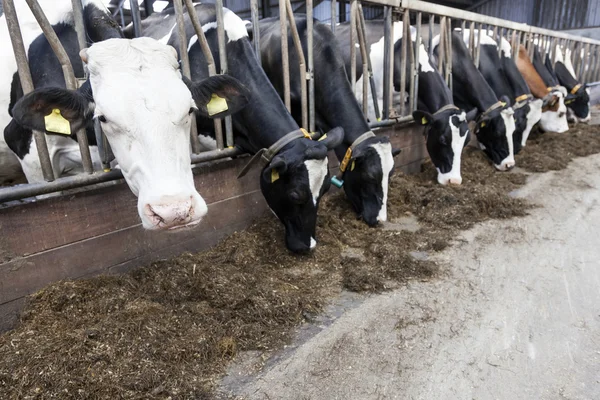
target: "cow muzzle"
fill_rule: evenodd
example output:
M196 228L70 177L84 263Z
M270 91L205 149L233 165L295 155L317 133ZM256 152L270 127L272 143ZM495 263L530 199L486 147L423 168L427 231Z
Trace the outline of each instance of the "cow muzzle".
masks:
M151 230L174 230L186 227L191 227L200 223L202 218L206 215L207 209L205 202L200 197L200 201L193 196L184 197L164 196L155 201L148 203L143 206L142 221L145 228Z

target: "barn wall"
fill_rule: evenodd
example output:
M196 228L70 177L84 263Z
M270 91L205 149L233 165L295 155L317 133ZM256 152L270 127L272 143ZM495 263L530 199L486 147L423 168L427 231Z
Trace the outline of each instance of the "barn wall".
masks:
M136 209L137 200L124 183L83 192L0 209L0 332L12 326L28 295L53 282L108 273L120 273L135 267L190 251L195 252L208 248L225 236L244 228L268 209L259 189L256 167L240 180L235 178L248 160L248 156L231 161L220 161L195 169L195 184L209 206L208 215L197 229L178 233L152 233L142 229ZM396 165L406 173L417 172L426 153L422 128L414 125L403 127L392 127L379 130L377 135L388 135L394 147L403 149L402 153L396 158ZM338 160L331 160L331 166L337 172Z

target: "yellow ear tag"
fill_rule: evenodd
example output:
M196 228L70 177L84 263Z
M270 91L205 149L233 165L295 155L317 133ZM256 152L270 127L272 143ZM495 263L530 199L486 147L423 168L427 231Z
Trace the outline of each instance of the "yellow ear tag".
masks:
M226 100L226 99L220 97L216 94L213 93L209 102L206 107L207 107L207 111L209 116L211 116L228 110L228 106Z
M355 167L355 160L353 160L351 166L350 170L353 171Z
M426 118L424 117L422 117L422 122L421 120L422 125L426 125L428 122Z
M486 126L486 122L481 122L480 127L482 128Z
M46 131L56 133L67 135L71 135L71 129L69 121L62 116L60 109L53 109L51 113L44 117Z
M273 183L279 179L279 174L277 170L273 169L271 171L271 183Z
M325 134L319 138L318 141L321 141L327 138L327 134Z

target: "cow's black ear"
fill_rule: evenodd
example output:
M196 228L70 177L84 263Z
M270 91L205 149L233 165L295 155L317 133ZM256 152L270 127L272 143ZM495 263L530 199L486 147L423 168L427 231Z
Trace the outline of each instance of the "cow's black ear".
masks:
M414 110L416 111L413 111L412 115L416 123L422 125L428 125L432 123L434 119L433 115L425 111L418 110Z
M398 148L392 148L392 156L395 157L400 154L402 150Z
M21 125L30 129L54 133L69 135L75 132L85 126L87 119L91 118L93 114L92 103L88 97L87 93L81 90L77 91L60 88L41 88L30 93L21 98L14 106L12 110L12 114L15 121Z
M194 83L185 78L183 79L190 90L193 98L199 110L200 115L210 118L221 118L235 113L241 110L248 104L250 93L248 89L240 82L236 79L227 75L216 75Z
M474 108L466 114L466 118L467 122L470 121L474 121L477 116L478 112L477 108Z
M272 161L264 168L263 173L263 177L267 182L274 183L280 179L280 176L284 174L287 170L287 163L284 157L280 155L274 157Z
M340 145L343 140L344 136L344 131L342 127L334 128L321 138L319 141L326 146L329 151Z
M502 96L501 96L499 100L503 103L504 103L504 105L503 107L511 106L510 100L508 96L504 95Z

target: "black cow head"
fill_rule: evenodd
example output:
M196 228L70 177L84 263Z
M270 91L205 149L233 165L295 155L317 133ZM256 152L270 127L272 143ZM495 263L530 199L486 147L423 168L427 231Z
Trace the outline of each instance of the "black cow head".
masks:
M394 162L393 157L401 152L398 150L393 150L388 138L384 137L372 137L362 142L354 148L346 169L343 174L343 187L347 197L357 214L371 227L387 220L387 201L390 176L393 174Z
M330 188L330 180L327 153L341 143L344 133L342 128L335 128L327 134L323 140L315 141L303 138L292 141L281 150L262 171L260 182L262 192L269 206L285 227L285 242L288 249L293 252L304 252L316 247L315 233L318 206L321 196Z
M514 110L515 130L513 136L513 144L514 154L518 154L522 148L523 135L528 125L528 115L530 111L530 104L526 104Z
M482 114L477 120L475 132L481 148L484 152L491 160L496 168L501 171L511 170L515 164L514 158L513 137L515 130L514 110L508 104L508 98L503 98L505 105L492 111Z
M590 114L590 108L589 104L590 100L589 95L587 91L587 86L584 84L579 87L574 93L568 93L565 99L565 105L571 110L577 118L585 121L589 120Z
M437 180L441 185L452 184L462 184L462 179L460 169L462 151L465 145L469 142L470 138L466 113L462 110L451 109L433 114L418 110L413 112L413 117L417 123L426 126L425 134L427 135L427 141L426 143L429 155L438 172Z

